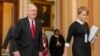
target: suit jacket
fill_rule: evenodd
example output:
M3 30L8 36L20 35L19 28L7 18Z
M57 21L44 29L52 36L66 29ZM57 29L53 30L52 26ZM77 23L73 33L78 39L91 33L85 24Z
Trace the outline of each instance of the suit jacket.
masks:
M20 19L17 24L15 28L16 28L14 32L13 45L13 51L17 51L18 50L20 52L21 56L38 56L38 52L41 50L42 46L42 26L40 21L36 19L35 20L35 28L36 26L35 31L35 35L33 40L31 31L30 27L30 24L27 16L26 18Z
M9 29L9 30L6 37L4 41L3 47L1 48L6 49L9 43L10 43L9 48L10 56L11 56L12 52L12 38L14 30L14 26L11 26Z

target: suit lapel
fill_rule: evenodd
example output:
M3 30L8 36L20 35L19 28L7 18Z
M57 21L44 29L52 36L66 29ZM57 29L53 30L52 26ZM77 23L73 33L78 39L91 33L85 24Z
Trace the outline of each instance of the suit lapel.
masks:
M29 35L32 37L31 29L30 28L30 24L28 18L28 16L25 22L26 27L25 27L27 31L28 33L29 31Z
M28 31L30 36L32 37L31 29L30 28L30 24L28 18L28 16L25 22L26 27L25 27L27 31ZM33 37L36 37L38 30L38 23L36 19L35 20L35 36Z
M36 19L35 21L35 36L36 36L38 28L38 25Z

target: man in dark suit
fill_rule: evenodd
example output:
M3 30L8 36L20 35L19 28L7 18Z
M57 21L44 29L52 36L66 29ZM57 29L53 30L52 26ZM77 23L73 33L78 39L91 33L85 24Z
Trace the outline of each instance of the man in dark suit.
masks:
M9 43L10 43L9 48L9 50L10 56L14 55L12 53L12 38L14 30L14 26L11 26L9 29L9 30L5 39L3 44L2 51L5 52L6 52L6 49Z
M33 4L29 4L27 8L27 17L24 18L19 20L17 24L16 25L14 33L14 36L13 41L14 39L13 46L13 52L14 56L39 56L39 51L41 50L42 46L42 25L40 21L36 19L37 13L37 7Z

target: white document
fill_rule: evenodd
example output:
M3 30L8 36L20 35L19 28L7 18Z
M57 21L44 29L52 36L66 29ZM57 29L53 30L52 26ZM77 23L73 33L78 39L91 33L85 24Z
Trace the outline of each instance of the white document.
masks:
M99 32L100 30L100 28L94 25L93 25L91 29L90 30L89 38L89 42L93 43L94 39Z

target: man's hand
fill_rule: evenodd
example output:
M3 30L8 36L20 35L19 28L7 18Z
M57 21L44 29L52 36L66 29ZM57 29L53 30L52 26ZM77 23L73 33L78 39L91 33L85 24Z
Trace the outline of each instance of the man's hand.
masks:
M20 52L19 51L15 51L14 53L13 51L14 56L20 56Z

